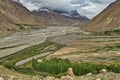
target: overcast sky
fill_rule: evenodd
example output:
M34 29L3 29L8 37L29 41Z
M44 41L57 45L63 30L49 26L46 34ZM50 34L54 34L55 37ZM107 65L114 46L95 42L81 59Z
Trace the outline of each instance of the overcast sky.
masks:
M42 7L48 7L54 10L54 9L65 10L69 12L69 11L76 10L80 13L78 14L85 16L89 18L93 18L95 16L99 13L111 3L115 1L116 0L19 0L25 7L32 11L32 10L36 10Z

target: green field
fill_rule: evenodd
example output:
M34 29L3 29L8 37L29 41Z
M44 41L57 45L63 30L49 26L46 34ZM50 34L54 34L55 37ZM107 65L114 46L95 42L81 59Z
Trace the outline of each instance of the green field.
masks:
M1 64L8 68L12 68L10 69L14 68L14 67L17 62L30 57L40 54L47 52L54 52L63 47L63 45L57 44L53 42L47 41L48 42L44 42L40 44L32 46L33 47L30 47L18 52L8 56L1 58Z

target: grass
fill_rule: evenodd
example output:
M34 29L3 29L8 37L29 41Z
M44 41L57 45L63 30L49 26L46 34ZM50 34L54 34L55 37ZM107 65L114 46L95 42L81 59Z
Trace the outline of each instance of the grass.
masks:
M104 34L111 35L120 35L120 29L114 29L116 30L109 31L105 31Z
M25 49L14 54L1 58L1 64L8 68L14 68L15 63L19 61L33 56L46 52L53 51L53 52L63 47L63 45L57 44L53 42L47 41L48 42L44 42L40 44L36 45L33 46ZM48 46L52 46L50 45L56 45L54 47L56 48L51 48ZM46 49L47 46L49 48ZM44 50L45 49L47 50Z
M120 29L116 29L108 31L107 31L95 33L95 35L120 35Z
M103 69L105 69L109 72L111 72L120 73L120 62L108 62L110 63L106 62L70 62L69 60L65 59L51 58L53 59L43 59L43 61L41 62L37 62L37 60L32 61L33 65L32 63L32 67L26 67L22 66L14 67L14 70L21 73L29 75L40 75L45 77L48 76L60 77L66 75L67 73L67 69L71 67L73 68L73 71L76 76L86 75L88 73L96 74L101 73L99 72Z
M102 57L96 57L95 60L102 60L104 62L112 61L115 62L119 62L120 60L120 56L113 56L111 57L106 56Z
M89 52L93 52L106 51L116 51L120 49L120 44L115 44L111 45L109 45L99 48L95 49L95 50Z

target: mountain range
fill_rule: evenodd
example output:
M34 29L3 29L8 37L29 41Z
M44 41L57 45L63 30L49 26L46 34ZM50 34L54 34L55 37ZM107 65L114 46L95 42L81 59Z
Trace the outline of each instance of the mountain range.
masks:
M33 13L34 13L45 19L48 19L46 20L51 21L51 24L49 25L55 25L59 26L57 25L70 26L70 25L73 26L78 26L83 25L88 21L90 20L86 17L78 15L80 14L76 11L72 11L68 13L68 12L61 11L56 9L57 10L51 10L47 8L42 8L38 10L34 10Z
M89 22L89 19L87 17L79 15L77 11L73 10L75 11L68 12L57 10L58 9L52 10L51 9L44 7L37 10L35 10L31 12L19 3L11 0L0 0L0 32L7 31L15 31L24 28L40 28L44 26L80 26L82 25L85 30L98 32L111 30L112 29L119 29L120 27L120 15L119 17L120 11L120 0L118 0L110 5L103 11L91 20ZM88 24L85 24L86 23Z

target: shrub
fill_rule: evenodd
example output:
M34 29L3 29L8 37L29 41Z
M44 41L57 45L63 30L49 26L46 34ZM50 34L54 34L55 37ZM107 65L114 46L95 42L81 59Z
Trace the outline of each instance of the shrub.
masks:
M57 74L66 72L67 70L71 65L70 61L66 59L65 60L54 58L50 60L45 60L45 59L40 63L39 63L35 60L33 60L33 64L32 64L34 69L41 72L46 72L52 74Z
M83 75L89 73L95 73L93 74L100 73L98 72L102 69L106 69L106 66L101 64L100 65L96 64L88 63L89 62L76 63L72 63L67 59L64 60L60 59L54 58L50 60L44 60L41 62L40 63L35 60L33 60L32 64L34 69L41 72L46 72L51 74L55 74L53 75L67 72L68 68L71 67L72 67L75 74L76 75Z
M72 66L73 70L76 76L77 75L84 75L88 73L92 73L95 74L100 73L98 72L102 69L106 69L106 66L101 64L101 65L91 63L87 62L83 62L81 63L73 63Z
M119 73L120 73L120 64L118 63L113 63L115 64L111 64L108 66L108 70L112 72Z
M35 70L28 67L24 67L20 66L22 67L14 67L14 70L24 74L31 75L36 75L36 72L34 71Z

